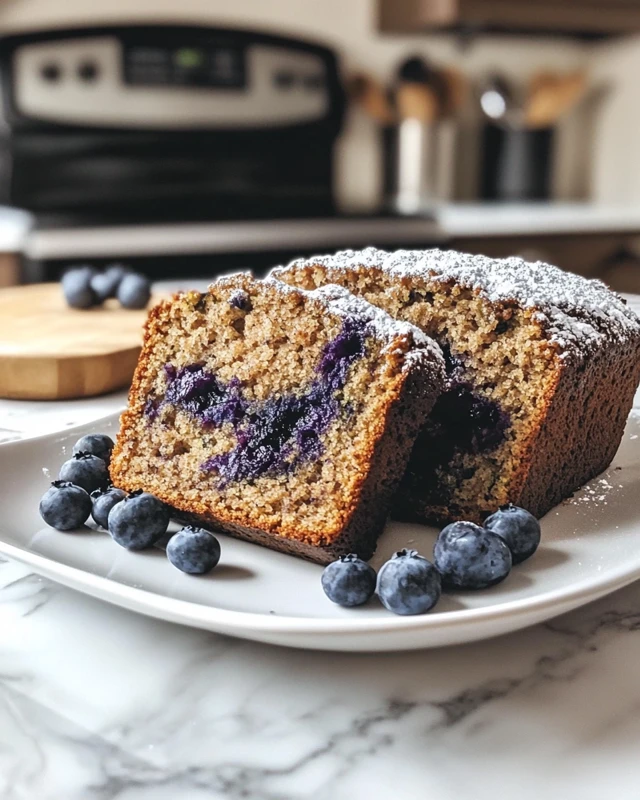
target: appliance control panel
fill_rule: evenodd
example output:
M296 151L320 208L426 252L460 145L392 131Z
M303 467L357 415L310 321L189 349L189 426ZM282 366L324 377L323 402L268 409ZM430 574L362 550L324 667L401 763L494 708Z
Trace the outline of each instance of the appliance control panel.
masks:
M177 130L278 127L318 121L331 112L331 65L316 48L270 37L229 34L225 32L198 34L162 29L157 35L137 34L135 28L112 32L60 36L18 43L12 52L10 66L13 106L18 113L34 121L93 127Z

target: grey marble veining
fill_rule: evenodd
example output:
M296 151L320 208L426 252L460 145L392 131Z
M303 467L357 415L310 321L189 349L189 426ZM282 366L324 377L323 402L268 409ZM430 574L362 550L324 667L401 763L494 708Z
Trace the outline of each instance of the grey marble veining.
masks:
M547 624L493 641L442 650L372 656L310 653L251 644L140 617L51 584L8 562L0 565L0 625L4 635L0 656L0 797L41 799L252 798L262 800L454 797L587 798L637 798L640 774L636 748L640 735L640 687L636 677L640 654L640 585Z

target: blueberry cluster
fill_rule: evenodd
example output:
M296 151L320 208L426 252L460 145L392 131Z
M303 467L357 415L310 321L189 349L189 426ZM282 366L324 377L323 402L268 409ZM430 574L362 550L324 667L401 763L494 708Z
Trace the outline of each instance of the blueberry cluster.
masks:
M513 565L521 562L533 555L540 543L540 526L538 520L524 509L508 504L487 518L483 527L471 522L459 521L446 526L439 534L434 547L433 564L414 550L400 550L382 566L377 576L373 568L354 554L344 556L326 567L322 576L322 586L329 599L341 606L350 607L365 604L376 592L384 607L398 615L412 615L425 613L435 606L440 597L442 588L470 590L487 588L505 580Z
M57 480L53 482L40 501L39 510L42 517L47 524L59 530L66 531L77 529L83 525L92 513L93 506L92 497L101 494L107 490L109 479L108 465L114 445L113 439L103 434L93 434L82 438L74 444L72 457L63 463Z
M382 566L378 575L371 566L354 554L346 555L328 565L322 573L322 586L326 595L336 604L346 607L353 607L365 604L376 592L381 602L388 610L401 615L407 615L424 613L429 610L438 602L441 592L441 581L439 573L432 563L419 554L416 550L404 549L395 553L392 558Z
M110 298L117 298L122 307L129 309L142 309L147 306L151 296L151 282L147 277L120 264L114 264L101 271L89 265L75 267L67 271L62 278L62 291L68 306L77 309L86 309L100 305Z
M165 504L151 494L142 491L126 492L109 484L108 466L114 444L110 437L102 434L91 434L80 439L73 448L73 456L62 465L58 480L54 481L40 501L39 510L44 522L60 531L78 530L91 516L98 526L107 530L115 542L129 550L143 550L152 547L166 534L170 519L170 510ZM203 574L213 570L220 558L220 544L213 534L201 528L186 526L169 538L166 550L168 559L178 569L189 574Z

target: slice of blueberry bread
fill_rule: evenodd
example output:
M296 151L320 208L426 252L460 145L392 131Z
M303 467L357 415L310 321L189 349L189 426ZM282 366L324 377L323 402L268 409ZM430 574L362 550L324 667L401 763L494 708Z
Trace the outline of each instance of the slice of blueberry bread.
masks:
M540 516L608 466L618 447L640 375L640 323L636 315L600 281L589 280L542 263L528 263L516 258L502 260L436 250L387 252L369 249L295 261L274 273L279 279L308 290L329 283L340 284L401 320L415 324L441 344L447 363L448 383L417 440L393 513L400 518L441 521L463 518L478 521L509 500Z
M182 516L271 548L325 563L348 551L371 557L416 437L444 385L445 365L440 349L416 327L398 321L339 287L326 287L309 293L270 279L260 282L244 274L221 279L204 294L186 293L153 308L146 326L145 340L110 466L113 484L127 490L143 489L164 500Z

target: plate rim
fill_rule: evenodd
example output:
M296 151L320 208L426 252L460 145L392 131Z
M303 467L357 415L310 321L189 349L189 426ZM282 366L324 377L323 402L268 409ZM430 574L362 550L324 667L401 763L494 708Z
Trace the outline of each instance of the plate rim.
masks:
M467 608L410 616L393 615L358 619L303 617L226 609L171 597L116 581L73 566L68 565L2 540L3 530L0 522L0 554L31 567L38 573L64 585L122 606L118 600L129 601L128 609L134 606L169 614L173 621L180 619L186 624L200 623L201 627L237 631L239 635L252 632L335 636L339 635L423 631L477 624L487 624L505 617L530 616L553 607L559 607L559 615L568 606L576 607L614 592L640 578L640 554L636 561L626 562L595 577L581 580L567 588L558 588L542 594L476 608ZM117 422L122 410L92 420L81 422L57 431L41 434L21 440L0 443L0 464L7 451L24 448L42 440L53 441L67 436L76 429Z

